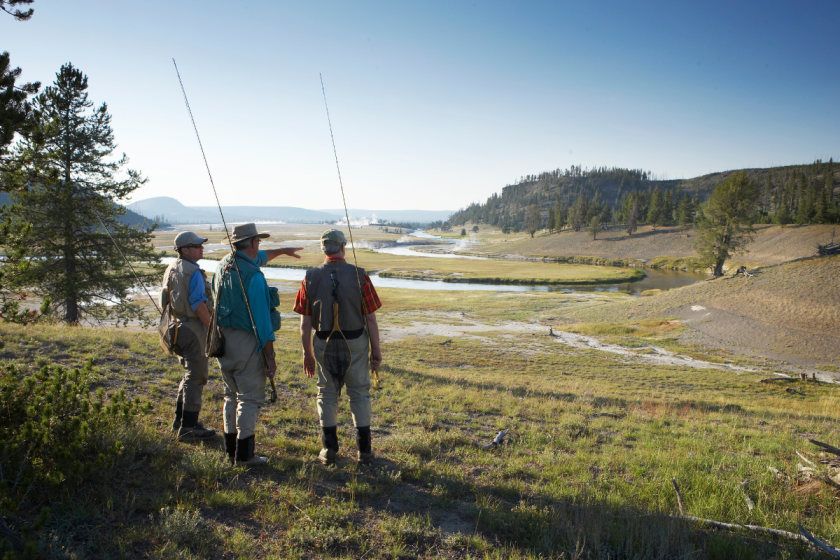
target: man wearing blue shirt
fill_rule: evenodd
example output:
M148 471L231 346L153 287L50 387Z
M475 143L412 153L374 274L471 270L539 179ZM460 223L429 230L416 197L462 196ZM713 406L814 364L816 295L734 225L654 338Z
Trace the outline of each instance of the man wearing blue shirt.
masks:
M235 227L231 236L234 252L226 256L219 264L214 277L213 290L218 302L217 323L225 339L224 355L218 359L225 385L224 419L225 447L231 460L250 466L264 464L268 458L254 455L256 421L265 396L266 377L273 378L276 371L274 344L274 331L280 326L272 324L271 311L279 302L273 302L269 288L260 267L280 254L300 258L296 253L303 248L286 248L264 251L259 249L261 239L269 237L269 233L258 233L254 222Z
M188 231L183 231L175 239L175 248L179 258L168 267L164 274L161 295L162 308L169 301L177 323L177 342L175 350L185 371L177 393L173 430L177 430L179 439L200 439L213 437L216 431L205 428L198 419L202 404L203 389L208 380L208 360L205 354L207 329L210 323L212 310L211 290L204 273L197 264L203 255L203 244L208 240Z

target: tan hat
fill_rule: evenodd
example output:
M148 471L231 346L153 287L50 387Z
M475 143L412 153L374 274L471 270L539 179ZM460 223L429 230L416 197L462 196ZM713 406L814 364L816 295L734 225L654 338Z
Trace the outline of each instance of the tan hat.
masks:
M346 239L342 231L335 229L331 229L325 231L320 238L321 245L322 249L325 245L340 245L346 243Z
M251 238L253 237L266 238L270 237L270 234L266 232L257 232L255 223L245 223L234 227L230 240L233 243Z

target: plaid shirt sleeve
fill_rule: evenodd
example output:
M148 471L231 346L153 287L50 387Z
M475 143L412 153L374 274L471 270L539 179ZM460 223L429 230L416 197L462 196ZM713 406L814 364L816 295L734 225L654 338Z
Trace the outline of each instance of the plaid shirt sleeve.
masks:
M363 311L365 315L372 313L379 309L382 305L377 293L368 275L366 273L364 284L362 291L363 295ZM311 303L306 292L305 278L298 291L294 307L294 311L299 314L312 316Z
M365 280L362 292L363 292L363 311L365 315L372 313L379 309L382 305L379 299L375 289L368 275L365 273Z
M306 280L304 278L297 294L293 310L297 313L303 315L311 316L312 313L311 304L306 292Z

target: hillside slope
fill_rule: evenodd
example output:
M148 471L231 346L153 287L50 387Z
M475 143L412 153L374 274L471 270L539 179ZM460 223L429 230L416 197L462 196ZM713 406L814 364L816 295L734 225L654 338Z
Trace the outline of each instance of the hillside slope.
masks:
M696 236L692 228L687 229L671 227L653 229L647 225L630 237L619 227L599 233L597 239L593 241L589 233L565 230L561 233L541 234L532 239L528 238L487 246L487 250L501 255L512 254L539 257L585 256L612 259L628 259L651 260L661 257L685 258L698 256L693 246ZM757 231L754 242L748 246L749 253L737 256L734 261L751 263L776 264L815 255L815 244L830 242L834 231L840 228L831 225L789 226L785 227L761 225L756 227Z
M629 196L639 197L640 223L647 223L649 204L654 191L663 191L666 200L672 200L673 206L660 215L657 223L677 223L676 206L684 195L693 201L692 206L707 199L714 186L740 171L762 187L759 208L764 215L773 214L783 199L791 213L801 205L807 206L805 215L795 223L825 223L821 220L813 221L814 204L823 189L831 193L829 205L838 200L840 173L832 161L824 162L818 160L811 164L759 169L758 168L724 171L689 179L657 180L649 172L619 168L582 169L578 165L564 170L559 169L523 177L516 183L505 186L500 193L494 193L482 203L474 203L451 215L448 221L451 226L458 226L468 222L490 224L500 227L504 225L526 227L526 209L533 204L539 207L541 227L546 223L548 212L558 202L571 207L580 197L601 209L610 206L616 219L621 206L622 224L629 209ZM604 218L602 224L613 220Z
M757 269L753 278L740 277L703 282L651 296L617 303L595 305L565 313L563 319L568 322L604 322L636 321L648 318L676 317L685 322L686 327L681 340L748 356L758 356L811 371L824 364L840 366L840 256L822 258L810 258Z

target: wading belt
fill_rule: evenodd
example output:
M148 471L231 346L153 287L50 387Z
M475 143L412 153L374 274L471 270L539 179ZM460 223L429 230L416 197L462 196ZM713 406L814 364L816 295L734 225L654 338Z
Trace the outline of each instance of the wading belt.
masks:
M358 338L364 334L364 327L362 328L353 330L343 331L341 332L346 340L353 340ZM327 340L332 331L316 331L315 335L322 340Z

